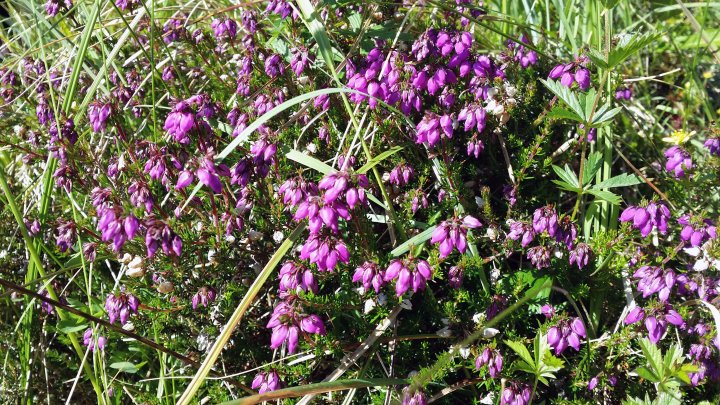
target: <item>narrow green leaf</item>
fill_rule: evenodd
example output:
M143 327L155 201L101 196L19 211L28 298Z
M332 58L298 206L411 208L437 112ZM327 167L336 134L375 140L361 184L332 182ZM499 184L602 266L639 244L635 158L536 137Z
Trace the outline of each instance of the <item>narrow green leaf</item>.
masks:
M210 349L207 356L199 368L197 372L180 398L178 402L179 405L186 405L190 403L207 376L237 326L272 272L302 233L305 228L305 224L300 223L293 231L272 256L264 268L257 277L241 301L228 321L221 330L222 331Z
M583 170L583 186L585 186L592 182L595 176L598 171L602 166L603 160L603 156L601 152L595 152L591 153L587 158Z
M317 159L302 152L293 149L288 151L285 156L290 159L307 167L315 170L325 175L334 171L335 171L332 167Z
M128 362L116 362L109 365L109 367L119 371L128 373L132 374L136 373L139 369L138 368L135 364Z
M400 151L404 149L404 148L400 146L396 146L376 156L370 161L357 170L357 173L365 173L384 160Z
M570 166L565 165L564 169L558 166L554 165L552 167L556 174L565 182L571 185L572 187L579 188L579 182L575 173L568 167Z
M540 81L553 93L561 100L570 107L571 110L581 118L584 123L587 119L584 108L582 107L577 95L558 81L541 79Z
M88 325L81 319L74 317L69 317L66 319L60 320L57 325L57 330L58 330L64 333L72 333L87 329Z
M394 249L390 252L391 256L396 257L401 255L405 253L409 250L411 246L417 246L423 243L431 238L432 234L436 228L436 225L428 228L422 232L409 239Z
M651 370L644 366L642 366L633 371L635 371L635 372L638 376L647 380L654 383L659 382L658 378Z
M610 204L619 205L621 201L619 196L609 191L603 190L599 190L591 188L584 191L593 195L600 199L612 203Z
M408 380L387 378L385 379L353 379L339 380L331 382L324 382L281 389L260 394L250 396L231 401L221 403L221 405L243 405L258 404L263 402L303 396L317 394L361 388L380 387L408 384Z
M576 113L565 108L556 106L546 115L550 118L561 119L568 119L579 122L584 122L584 120Z

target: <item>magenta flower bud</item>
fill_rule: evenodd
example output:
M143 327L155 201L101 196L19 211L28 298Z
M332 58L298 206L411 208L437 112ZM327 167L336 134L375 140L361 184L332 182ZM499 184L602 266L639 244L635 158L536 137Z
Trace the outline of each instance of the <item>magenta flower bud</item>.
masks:
M567 71L562 74L561 79L560 81L563 86L567 87L571 87L575 80L573 75L571 72Z
M580 68L576 70L574 78L581 90L587 90L590 86L590 72L586 69Z
M555 79L553 80L560 78L563 74L565 70L565 66L566 65L560 64L556 66L550 71L550 72L548 76L550 79Z
M588 385L588 389L589 391L593 391L597 386L599 382L599 380L597 376L594 377L589 380Z
M194 176L192 172L188 170L183 170L185 171L180 172L177 183L175 188L178 190L182 189L186 187L192 183L194 179Z
M140 224L139 220L132 214L125 218L124 223L124 230L126 234L128 239L133 239L136 233L139 228Z
M628 312L628 313L625 319L624 318L624 323L628 325L633 324L641 320L645 317L645 313L643 309L637 306Z

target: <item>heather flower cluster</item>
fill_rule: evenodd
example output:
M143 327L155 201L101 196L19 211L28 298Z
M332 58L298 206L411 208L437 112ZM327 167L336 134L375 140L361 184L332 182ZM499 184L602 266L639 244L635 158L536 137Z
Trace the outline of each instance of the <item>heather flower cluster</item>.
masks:
M229 7L170 3L146 8L139 0L119 0L97 6L69 0L47 0L22 7L0 7L8 16L0 51L0 202L0 281L7 306L1 327L8 334L0 403L56 397L55 386L70 403L84 397L101 402L245 401L256 393L282 401L305 385L302 403L317 401L428 403L641 403L634 398L672 398L692 404L720 401L720 339L715 317L720 297L720 248L716 226L720 209L720 130L715 123L716 70L711 55L698 51L692 28L661 13L648 13L639 32L626 13L637 8L625 0L557 11L554 2L501 5L477 0L376 2L262 0ZM643 32L662 16L663 36ZM179 372L198 379L166 378ZM354 389L330 396L327 390Z

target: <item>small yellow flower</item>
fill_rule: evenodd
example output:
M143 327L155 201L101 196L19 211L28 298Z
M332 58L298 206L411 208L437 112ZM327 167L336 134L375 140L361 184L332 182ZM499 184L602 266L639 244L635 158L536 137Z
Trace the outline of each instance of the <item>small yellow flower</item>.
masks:
M711 79L713 76L713 72L709 70L704 72L703 73L702 75L704 79Z
M682 145L695 135L696 133L695 131L687 132L683 130L676 130L668 137L663 138L663 141L677 145Z

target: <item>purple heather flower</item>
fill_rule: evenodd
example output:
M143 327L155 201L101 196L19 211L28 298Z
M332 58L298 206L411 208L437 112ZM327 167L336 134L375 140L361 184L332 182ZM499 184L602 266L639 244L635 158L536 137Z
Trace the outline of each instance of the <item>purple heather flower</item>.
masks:
M642 308L636 307L631 310L625 318L624 323L628 325L636 323L644 319L644 325L648 333L648 338L654 345L663 337L667 329L668 323L683 329L685 328L685 323L681 316L667 304L659 309L653 310L646 314Z
M302 176L296 176L285 181L278 190L278 195L282 196L283 203L293 208L298 206L301 202L306 200L313 196L317 195L318 191L316 183L306 181Z
M76 224L72 221L62 219L58 219L56 227L56 241L58 246L62 252L66 252L68 248L72 248L76 241L77 232L76 228Z
M550 266L551 250L543 246L537 246L530 248L527 252L527 257L535 267L539 270Z
M299 222L306 218L308 219L308 225L311 235L317 235L322 229L323 225L328 228L334 233L339 233L339 218L343 218L348 221L351 218L348 207L341 201L333 201L329 203L324 202L322 198L318 196L310 196L299 204L293 218L294 220Z
M434 147L440 141L441 136L451 138L453 134L452 119L449 115L440 116L431 112L427 112L422 120L416 125L416 143L427 143L430 147Z
M555 314L555 310L553 306L548 304L544 304L541 308L541 312L547 319L551 319Z
M40 222L36 219L31 222L25 218L24 223L27 230L28 234L31 238L39 234L40 230Z
M708 150L711 155L720 156L720 138L708 138L704 143L704 147L708 149Z
M491 302L485 312L486 318L488 321L492 319L500 313L507 308L508 300L506 296L496 294L491 298Z
M488 371L491 377L494 378L498 377L502 369L503 363L503 356L499 351L488 346L489 347L485 347L481 354L476 358L475 365L478 370L485 365L489 366L488 367Z
M587 388L589 391L593 391L597 386L599 382L598 376L595 376L589 380Z
M122 291L117 294L112 294L108 295L105 305L105 309L108 314L109 322L112 323L119 319L122 326L126 324L131 314L137 314L141 302L133 295Z
M575 318L571 320L562 320L557 325L550 328L547 334L547 344L554 349L557 355L561 354L568 346L578 351L580 350L581 338L586 338L586 333L584 325L580 318Z
M110 116L111 110L111 105L108 103L102 103L97 101L90 104L88 108L88 119L92 126L94 132L98 133L104 131L106 127L108 117Z
M518 190L516 186L508 185L504 185L503 188L503 194L504 198L508 200L510 207L514 206L517 202L517 192Z
M552 206L545 206L535 210L533 218L533 229L537 235L546 231L550 237L554 237L558 231L559 227L558 222L558 216Z
M528 384L512 381L511 381L506 384L504 389L501 394L500 405L525 405L529 403L532 395L532 389Z
M257 175L261 177L265 177L269 173L270 167L275 161L275 156L277 149L277 145L271 143L269 138L266 136L260 136L251 146L250 150Z
M397 296L401 297L411 286L414 293L425 289L427 281L432 278L432 269L427 261L420 259L395 259L390 264L385 272L384 279L386 281L396 280L395 288Z
M569 259L569 263L577 265L578 268L581 269L588 265L589 261L590 252L590 248L587 244L583 243L579 243L575 249L570 252Z
M192 308L196 310L199 304L207 307L209 303L213 302L217 296L213 288L207 287L201 287L198 291L192 298Z
M615 92L615 96L616 100L627 100L629 101L632 97L632 91L630 88L624 87L618 87Z
M384 279L385 273L376 263L367 260L363 265L357 267L351 281L355 283L359 282L362 283L364 289L367 290L373 288L378 294L380 290L386 283Z
M524 248L531 244L535 236L535 231L531 225L520 221L513 221L510 225L510 231L506 237L512 240L521 240L521 246Z
M638 290L643 293L643 298L646 298L653 294L658 293L658 298L663 302L667 302L672 289L675 285L676 281L676 276L674 271L670 269L666 270L659 267L651 266L643 266L633 273L633 278L638 279Z
M477 159L484 150L484 144L481 140L477 139L477 135L473 135L473 137L468 141L466 150L467 156L473 156Z
M293 71L297 76L301 75L307 66L311 63L312 59L309 55L307 49L303 47L298 48L293 48L291 51L291 59L290 64Z
M701 221L693 218L688 215L683 215L676 221L683 226L680 235L682 240L694 247L702 246L708 239L717 239L717 231L712 221L705 219Z
M453 266L449 269L448 278L448 284L453 288L457 289L461 287L463 282L464 270L463 266L459 265L455 265L457 266Z
M411 204L411 210L414 215L420 207L427 208L429 203L426 195L422 189L419 189L415 191Z
M462 109L459 113L457 119L462 122L464 121L464 131L471 132L474 128L478 133L482 133L486 126L486 110L482 105L476 104L472 104Z
M92 262L96 260L96 255L97 243L89 242L87 242L83 244L82 251L84 257L86 261Z
M646 207L634 206L630 206L623 211L619 218L621 222L627 222L631 221L634 228L640 230L642 236L645 237L655 228L664 235L667 231L668 221L670 217L670 212L667 206L661 202L650 202Z
M174 42L186 37L188 33L186 28L181 20L177 18L170 18L163 26L163 41L167 44Z
M536 52L528 49L525 45L530 45L530 40L526 35L522 35L519 41L512 40L508 40L507 46L510 51L514 51L514 60L520 63L520 65L523 69L527 68L531 65L535 65L538 60L538 56Z
M252 389L257 390L260 394L276 390L282 388L284 384L282 382L277 372L273 370L269 371L263 371L257 374L257 375L253 380L251 386Z
M174 106L172 111L167 117L163 128L170 133L176 141L182 144L190 144L189 132L195 127L195 115L191 110L188 104L184 101L178 103Z
M329 236L322 236L315 234L311 234L308 239L302 247L300 253L300 258L304 260L308 260L317 266L320 271L332 271L339 262L347 264L349 261L349 252L346 245L342 240Z
M316 295L318 291L318 286L317 281L312 271L308 268L300 263L293 261L287 261L281 268L279 272L279 290L282 292L290 292L311 291Z
M679 146L672 146L664 152L664 155L667 159L665 166L666 170L673 173L676 178L681 178L685 176L685 170L691 171L694 168L691 156L689 153Z
M97 341L97 346L94 338L94 334L92 328L88 328L84 333L83 338L83 344L89 347L93 351L97 350L95 349L103 350L108 340L103 336L98 336Z
M217 18L212 20L211 26L213 30L216 39L227 39L225 38L233 39L236 37L237 31L237 24L234 20L227 18Z
M46 12L48 16L53 17L57 15L60 10L68 10L72 8L73 4L71 0L65 0L61 2L60 0L47 0L44 6Z
M452 252L453 248L457 248L460 253L464 254L467 248L467 242L466 237L468 229L472 229L480 227L481 223L475 218L469 215L464 217L461 221L457 218L444 221L439 224L432 234L431 243L435 244L439 244L440 258L445 258Z
M426 405L428 402L427 398L425 394L422 390L414 390L409 386L402 389L402 396L401 405Z
M304 314L302 308L298 305L292 305L286 302L280 302L274 309L271 317L266 327L272 329L271 344L271 349L276 349L284 343L287 343L288 354L296 353L300 332L315 334L325 335L326 331L322 320L316 315L312 314L310 315Z
M359 205L365 204L366 200L366 193L365 189L369 187L369 181L366 175L362 174L352 175L345 171L328 173L318 184L318 189L324 191L323 200L325 204L347 203L347 206L352 209Z
M148 257L153 257L157 250L157 249L161 247L164 253L169 256L174 255L180 257L182 252L182 240L164 221L152 218L145 221L145 226L147 229L145 237L145 241Z
M414 171L412 167L404 163L401 163L392 169L389 174L389 182L397 187L401 187L409 183L412 179L414 175Z
M265 59L264 65L266 74L271 78L275 78L283 74L285 69L284 62L279 54L273 54Z
M147 184L143 181L134 180L128 188L128 193L130 198L130 202L136 207L140 208L143 207L145 208L145 212L149 214L152 210L154 205L154 201L152 197L151 192Z
M266 8L266 12L270 12L279 15L284 19L291 15L294 20L297 16L298 17L290 4L287 0L270 0Z

